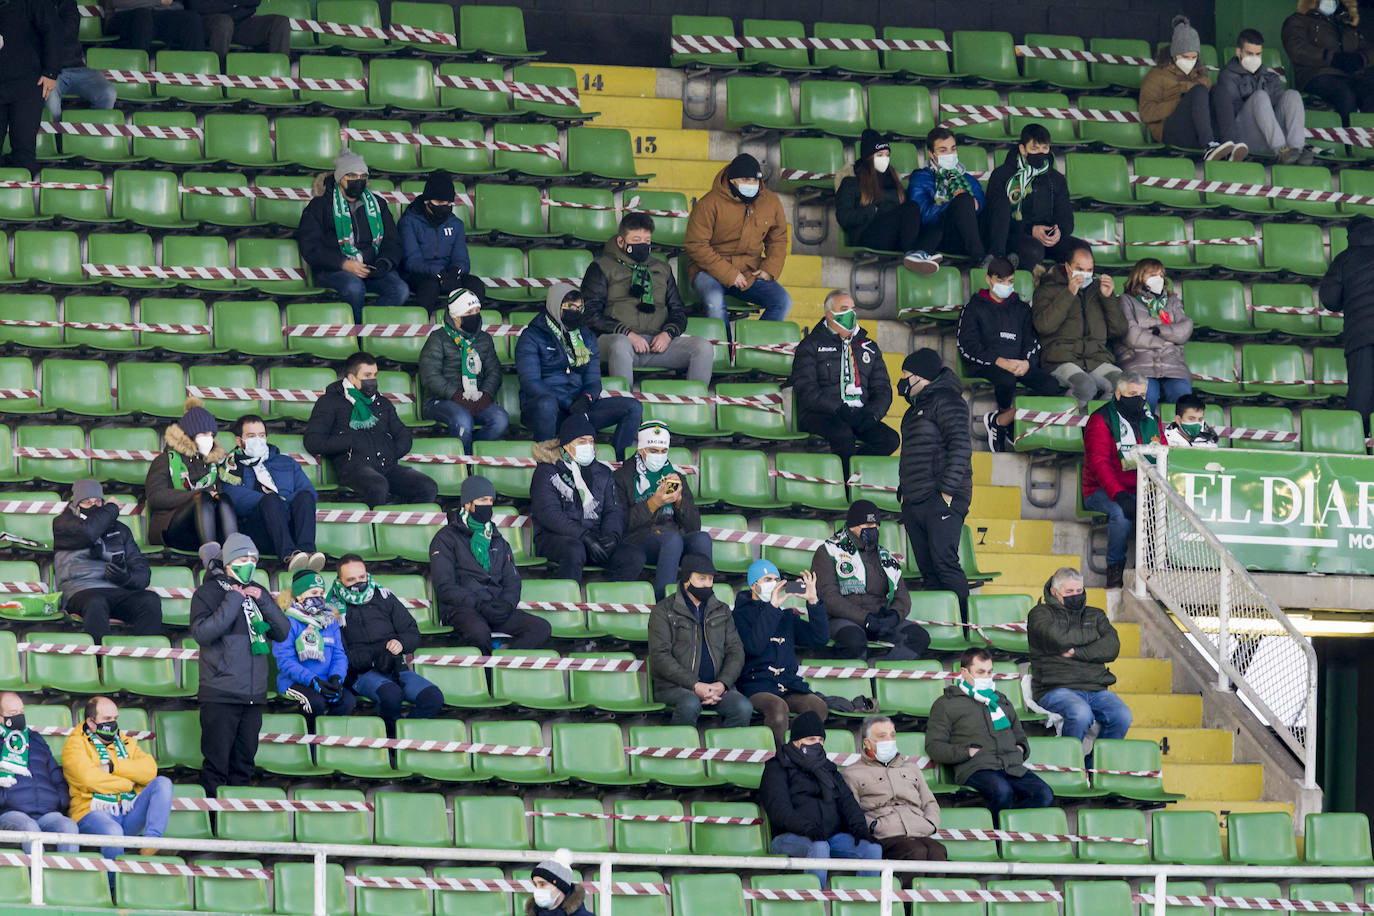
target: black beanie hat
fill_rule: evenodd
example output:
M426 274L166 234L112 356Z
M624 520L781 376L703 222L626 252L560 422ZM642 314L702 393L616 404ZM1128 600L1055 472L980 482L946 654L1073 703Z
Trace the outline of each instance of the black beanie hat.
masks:
M870 500L857 500L850 507L846 516L846 527L852 528L872 523L880 523L880 517L878 507Z
M933 380L939 373L944 366L942 358L936 350L929 348L922 348L908 355L903 362L901 367L903 372L910 372L918 377L927 381Z
M860 134L860 160L867 160L878 151L890 151L890 145L883 135L869 127Z
M727 179L734 179L753 178L762 180L762 170L758 161L754 156L747 154L740 154L731 161L727 169L726 175Z
M809 710L798 715L793 721L789 734L789 741L794 742L807 737L815 736L824 738L825 734L822 721L816 712Z
M558 437L560 446L568 444L579 438L586 436L595 436L596 429L584 414L573 414L566 418L560 426Z
M456 197L454 181L449 172L440 170L431 174L426 180L422 194L422 199L426 201L435 200L442 200L451 203Z
M682 556L678 566L677 581L681 583L688 581L693 573L715 576L716 572L711 557L705 554L689 553Z

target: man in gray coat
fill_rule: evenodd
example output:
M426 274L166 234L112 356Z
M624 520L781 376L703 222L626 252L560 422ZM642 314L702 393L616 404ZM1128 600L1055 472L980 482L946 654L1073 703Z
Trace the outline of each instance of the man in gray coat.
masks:
M1264 36L1257 30L1247 27L1237 37L1235 56L1219 72L1210 99L1219 136L1231 138L1244 143L1252 153L1277 155L1278 163L1311 165L1315 152L1306 146L1305 113L1301 93L1296 89L1288 89L1283 77L1262 62Z

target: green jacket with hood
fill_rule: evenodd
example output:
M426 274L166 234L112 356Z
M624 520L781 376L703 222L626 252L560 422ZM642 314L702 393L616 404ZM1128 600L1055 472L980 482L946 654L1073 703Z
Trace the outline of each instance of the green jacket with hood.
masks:
M1117 681L1106 666L1120 655L1120 643L1117 632L1101 609L1086 606L1080 611L1070 611L1051 592L1047 581L1041 602L1030 611L1027 624L1034 698L1038 701L1048 691L1059 688L1088 692L1106 689ZM1074 655L1067 658L1062 654L1072 648Z
M1000 731L994 729L988 707L962 692L956 683L951 683L931 707L925 734L925 750L932 760L952 767L955 781L964 785L972 774L984 770L1002 771L1015 778L1027 773L1024 763L1028 755L1028 742L1014 707L1004 694L997 692L999 706L1009 719L1008 727ZM976 745L981 749L970 758L969 750Z

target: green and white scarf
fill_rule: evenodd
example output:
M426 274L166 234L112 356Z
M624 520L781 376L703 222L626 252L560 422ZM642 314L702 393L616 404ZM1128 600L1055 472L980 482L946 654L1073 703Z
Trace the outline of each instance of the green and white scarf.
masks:
M482 362L472 339L453 326L450 318L445 316L441 326L459 349L461 368L461 391L466 392L477 392L479 379L482 367Z
M549 322L562 343L565 355L570 368L580 368L586 365L590 359L590 352L580 331L570 331L562 326L561 323L550 318Z
M641 455L635 455L635 501L639 502L647 498L651 493L655 492L661 479L669 475L678 473L669 460L657 471L649 471Z
M1134 468L1137 463L1132 450L1135 446L1143 444L1157 444L1163 441L1158 418L1146 406L1146 415L1141 424L1141 433L1145 441L1140 441L1134 428L1117 410L1115 400L1107 403L1107 424L1117 445L1124 470Z
M971 193L971 187L965 168L960 164L954 169L942 169L935 165L930 166L935 174L934 202L938 207L948 203L961 192Z
M1027 161L1025 156L1018 155L1017 168L1009 180L1006 188L1008 199L1013 207L1013 219L1020 221L1022 217L1022 205L1025 199L1030 193L1033 180L1037 177L1049 171L1051 165L1048 161L1039 169L1033 168Z
M332 585L326 597L326 602L333 610L340 620L341 625L346 625L344 620L349 606L358 606L370 603L377 589L377 587L369 574L365 582L366 587L359 591L344 587L337 578Z
M484 569L490 570L490 548L495 527L491 521L484 523L479 522L468 512L462 511L461 516L471 532L470 548L474 557Z
M1147 290L1142 290L1140 294L1140 300L1146 307L1151 318L1160 319L1162 315L1166 316L1163 320L1166 324L1171 323L1166 312L1169 296L1167 291L1163 292L1156 296L1152 294Z
M650 267L643 265L632 265L631 288L638 286L641 290L639 302L643 305L651 307L655 305L654 292L654 277Z
M124 814L130 811L138 794L134 791L119 793L93 793L89 810ZM101 767L109 771L109 763L110 759L108 746L94 734L87 731L87 738L96 750ZM128 753L124 745L122 736L117 735L112 744L119 759L128 759Z
M1004 730L1010 726L1010 719L1000 707L996 691L976 689L963 678L958 678L955 683L964 694L988 707L994 731Z
M857 544L847 528L842 528L824 542L825 549L835 563L838 588L842 595L855 595L865 593L867 588L865 565ZM888 579L886 601L891 603L901 577L901 565L886 548L880 546L878 550L880 566Z
M852 340L843 340L840 347L841 355L840 382L842 403L852 407L861 407L863 403L863 394L858 375L855 368L853 351L854 347Z
M242 603L241 607L245 616L250 638L250 653L254 655L263 655L270 654L271 648L266 636L270 626L265 619L260 609L252 598L247 595L242 595ZM219 579L219 583L226 592L232 590L232 586L227 582Z
M332 202L332 213L339 247L346 259L361 261L362 257L356 243L350 206L341 189L336 184L333 191ZM373 245L379 249L384 234L380 203L372 192L364 190L360 200L369 230Z
M370 398L359 389L348 385L344 385L345 394L351 402L352 408L349 424L350 429L372 429L378 421L372 409Z
M323 630L336 619L334 614L327 603L322 603L320 612L312 613L303 606L294 602L286 609L287 616L306 625L294 643L294 647L298 660L302 662L321 662L325 660L323 644Z
M169 467L173 488L195 491L205 490L214 486L219 479L221 472L221 464L207 462L208 471L199 479L192 482L184 457L177 451L169 448Z
M4 734L3 745L0 749L0 774L27 776L31 775L28 767L29 741L26 729L6 729Z

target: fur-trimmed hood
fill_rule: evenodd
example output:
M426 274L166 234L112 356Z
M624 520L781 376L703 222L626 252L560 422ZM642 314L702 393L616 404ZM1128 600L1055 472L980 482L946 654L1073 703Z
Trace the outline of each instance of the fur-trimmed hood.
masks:
M524 913L528 916L533 916L537 913L544 912L561 912L569 916L573 916L582 906L585 900L585 892L582 885L578 884L564 899L556 909L551 911L545 911L537 909L532 898L526 900Z
M532 443L532 456L536 462L553 464L561 460L566 454L560 446L557 438Z
M178 423L173 423L166 428L164 435L164 440L166 447L175 451L187 459L201 458L193 440ZM217 440L210 453L202 459L209 464L220 464L226 461L229 456Z
M1341 0L1346 12L1346 20L1351 27L1358 26L1360 19L1358 4L1358 0ZM1300 14L1305 14L1316 10L1320 0L1296 0L1296 11Z

